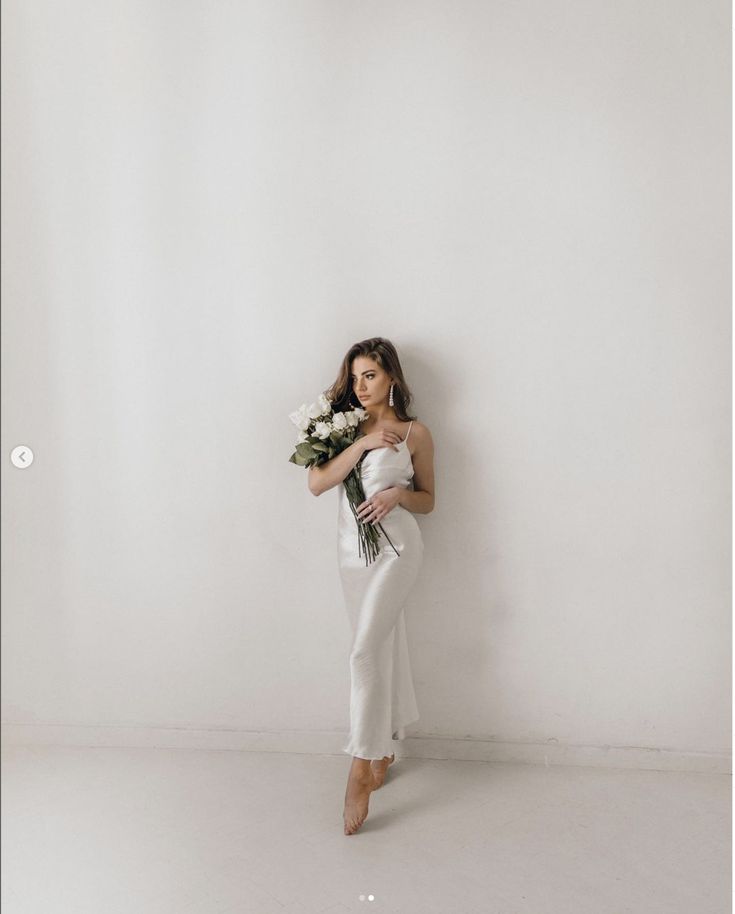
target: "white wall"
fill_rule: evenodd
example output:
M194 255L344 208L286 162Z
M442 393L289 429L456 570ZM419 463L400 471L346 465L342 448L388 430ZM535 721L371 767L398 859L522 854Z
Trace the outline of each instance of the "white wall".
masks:
M423 739L490 740L492 746L593 747L648 747L724 759L730 747L730 20L725 2L372 2L72 2L9 0L3 12L3 720L10 735L74 732L89 741L168 731L256 734L256 745L337 746L348 725L349 630L336 571L336 489L314 500L301 470L288 462L295 434L287 414L329 385L349 344L375 334L393 339L436 447L436 510L418 518L426 544L425 566L407 615L421 721L408 731ZM33 447L35 464L20 472L7 459L16 443Z

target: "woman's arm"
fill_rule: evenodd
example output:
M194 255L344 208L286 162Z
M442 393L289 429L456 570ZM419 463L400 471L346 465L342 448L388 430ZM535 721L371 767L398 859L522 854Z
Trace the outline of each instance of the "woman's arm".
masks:
M308 471L308 481L309 489L313 495L318 496L342 482L356 465L365 450L364 436L355 441L332 459L319 466L311 466Z
M398 487L399 493L398 503L413 513L426 514L431 513L434 507L434 494L423 490L411 490L406 488Z
M433 440L428 427L414 423L414 433L418 440L412 459L414 469L413 482L414 490L399 487L399 504L413 513L427 514L433 511L435 502L434 464L434 449Z

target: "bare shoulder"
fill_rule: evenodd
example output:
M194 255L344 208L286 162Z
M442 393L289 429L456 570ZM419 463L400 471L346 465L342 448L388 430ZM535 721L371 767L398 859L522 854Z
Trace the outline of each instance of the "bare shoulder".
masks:
M412 428L412 435L416 435L421 440L428 443L434 443L428 426L417 419L413 421Z
M430 456L433 455L433 439L429 427L418 420L414 420L411 430L411 438L414 439L414 444L413 453L419 452Z

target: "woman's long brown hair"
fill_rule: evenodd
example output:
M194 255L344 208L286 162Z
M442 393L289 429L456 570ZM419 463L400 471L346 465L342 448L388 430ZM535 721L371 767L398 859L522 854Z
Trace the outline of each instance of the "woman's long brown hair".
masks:
M362 356L369 358L382 367L394 380L393 396L394 402L393 407L398 419L405 421L414 420L418 417L408 414L411 398L411 393L405 380L397 352L393 344L385 338L374 337L353 344L344 357L335 382L324 393L331 402L334 412L343 411L362 406L353 391L351 376L353 359Z

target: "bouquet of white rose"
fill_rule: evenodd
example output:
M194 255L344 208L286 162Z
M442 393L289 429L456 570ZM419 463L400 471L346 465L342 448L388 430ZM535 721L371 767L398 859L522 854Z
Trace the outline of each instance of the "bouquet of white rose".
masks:
M322 393L316 402L307 407L305 403L288 416L299 430L294 452L288 460L299 466L307 467L322 465L355 442L358 425L367 418L367 412L359 407L343 412L333 412L331 401ZM343 481L348 501L357 524L358 532L358 555L365 554L366 567L379 555L379 535L375 525L363 523L357 515L357 508L365 499L360 472L360 460ZM376 526L381 530L396 553L400 555L380 523Z

